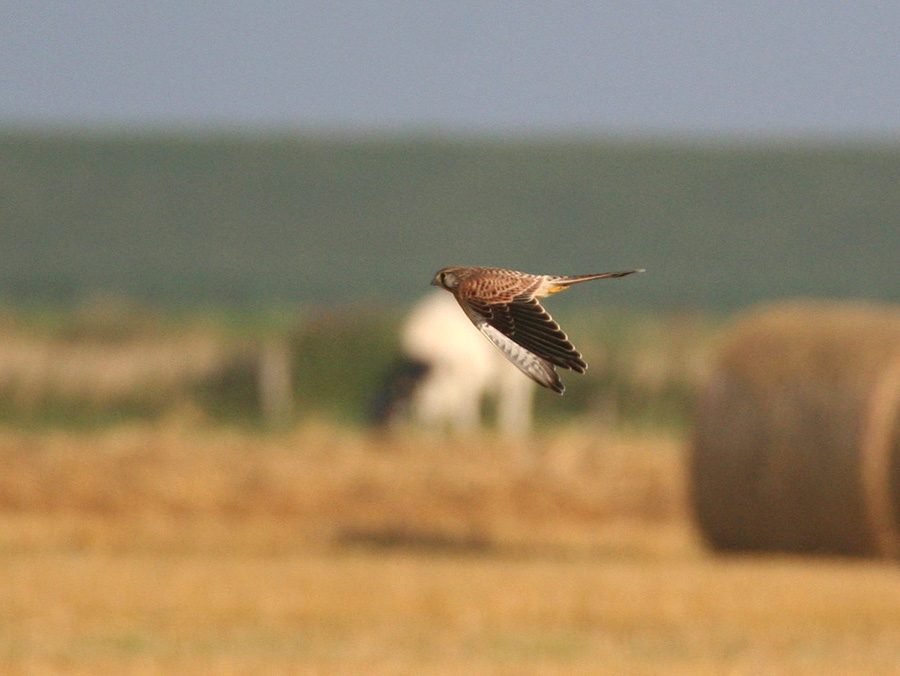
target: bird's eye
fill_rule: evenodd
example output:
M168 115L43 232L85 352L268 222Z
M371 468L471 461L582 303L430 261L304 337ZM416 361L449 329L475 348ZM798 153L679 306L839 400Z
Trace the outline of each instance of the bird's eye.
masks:
M446 273L442 272L441 272L439 276L440 282L442 286L446 286L445 280L446 278Z

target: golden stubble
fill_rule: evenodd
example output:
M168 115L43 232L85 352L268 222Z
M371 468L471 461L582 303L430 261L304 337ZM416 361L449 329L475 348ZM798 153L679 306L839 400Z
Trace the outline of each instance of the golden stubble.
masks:
M92 432L0 433L0 671L10 674L661 674L900 674L900 572L886 562L776 557L712 557L696 542L687 509L680 438L573 426L544 432L527 447L485 438L441 440L410 432L378 437L316 423L272 435L169 423Z

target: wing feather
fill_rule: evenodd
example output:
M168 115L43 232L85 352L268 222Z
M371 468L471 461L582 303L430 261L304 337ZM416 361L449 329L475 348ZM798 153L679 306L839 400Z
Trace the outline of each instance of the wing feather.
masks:
M480 331L516 366L529 377L539 384L561 394L565 391L565 387L551 362L540 357L509 338L484 320L474 322Z
M520 298L508 303L487 303L469 300L467 314L477 323L476 316L517 344L541 358L557 366L583 373L587 366L582 357L558 325L534 297Z
M493 344L518 368L529 377L539 384L561 394L565 391L565 387L556 371L552 362L543 358L509 338L506 334L491 323L488 318L494 316L491 310L494 306L488 306L478 303L466 303L460 301L460 305L468 317L489 341Z

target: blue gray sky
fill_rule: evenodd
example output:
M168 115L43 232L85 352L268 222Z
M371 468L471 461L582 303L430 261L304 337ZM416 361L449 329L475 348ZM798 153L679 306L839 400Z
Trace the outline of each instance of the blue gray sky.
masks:
M645 3L556 1L425 3L415 0L372 3L355 0L312 2L221 0L216 2L93 0L1 1L0 6L0 125L284 128L320 131L429 130L456 132L581 132L607 134L822 136L900 137L900 4L881 0L723 2L660 0Z

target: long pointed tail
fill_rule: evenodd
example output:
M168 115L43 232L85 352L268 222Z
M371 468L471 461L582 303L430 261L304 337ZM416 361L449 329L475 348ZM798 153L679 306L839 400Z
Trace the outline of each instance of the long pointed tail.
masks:
M598 279L622 277L636 273L643 273L645 269L632 269L632 270L581 275L552 277L548 280L552 286L548 289L547 293L556 293L564 290L570 286L579 283Z

